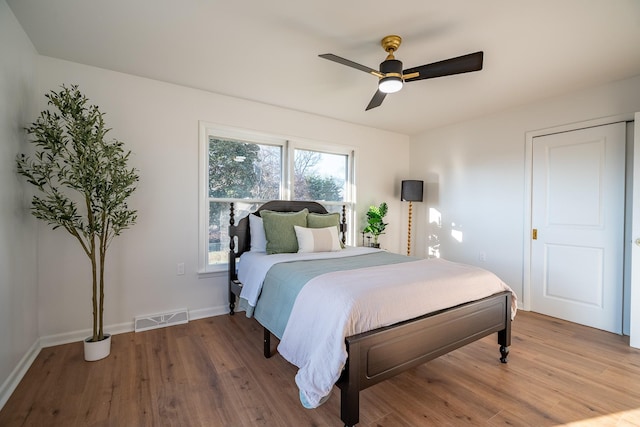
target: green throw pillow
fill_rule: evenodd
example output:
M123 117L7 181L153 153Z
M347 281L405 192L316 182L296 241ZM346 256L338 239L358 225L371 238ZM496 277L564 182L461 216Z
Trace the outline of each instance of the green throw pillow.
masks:
M309 213L307 217L307 228L325 228L331 226L336 226L339 232L340 217L339 213L329 213L325 214L313 213Z
M309 213L307 217L307 228L324 228L332 226L336 226L339 236L340 234L340 213L329 213L325 214L313 213ZM344 247L341 240L340 245L343 249Z
M267 241L266 250L267 254L286 253L296 253L298 249L297 239L294 227L296 225L303 227L307 227L307 220L308 210L306 208L298 212L278 212L266 210L261 211L260 214L263 219L264 228Z

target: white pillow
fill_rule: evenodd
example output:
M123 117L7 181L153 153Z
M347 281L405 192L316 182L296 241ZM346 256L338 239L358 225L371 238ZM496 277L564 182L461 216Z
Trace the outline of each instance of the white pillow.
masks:
M251 238L250 245L250 250L256 252L266 252L267 241L262 218L254 214L249 214L250 238Z
M338 235L337 227L333 226L322 228L309 228L297 226L293 226L295 231L298 243L298 253L321 252L327 252L338 251L342 249L340 243Z

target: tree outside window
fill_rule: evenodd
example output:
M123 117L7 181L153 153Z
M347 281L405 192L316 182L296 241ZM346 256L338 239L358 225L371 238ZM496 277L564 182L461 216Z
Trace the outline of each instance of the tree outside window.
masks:
M347 178L346 155L331 154L315 151L296 149L294 159L294 198L298 200L309 200L343 202L346 201L344 197Z

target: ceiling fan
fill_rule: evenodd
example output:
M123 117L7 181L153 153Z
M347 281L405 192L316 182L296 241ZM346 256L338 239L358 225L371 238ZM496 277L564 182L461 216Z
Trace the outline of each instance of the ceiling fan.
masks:
M379 71L338 56L330 53L318 55L321 57L371 74L379 78L378 89L366 108L368 110L380 106L387 94L397 92L403 87L403 83L481 70L483 63L483 52L481 51L420 66L403 70L401 61L395 59L394 52L398 50L402 40L400 36L394 35L388 35L381 40L382 47L388 53L387 57L380 65Z

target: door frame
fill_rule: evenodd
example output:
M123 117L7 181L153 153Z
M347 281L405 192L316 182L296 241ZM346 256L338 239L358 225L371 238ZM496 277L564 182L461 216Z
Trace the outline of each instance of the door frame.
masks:
M631 248L629 256L624 258L630 262L628 270L629 276L629 290L628 294L630 302L629 325L630 346L636 348L640 348L640 253L640 249L634 242L640 235L640 113L635 113L635 119L633 127L633 154L632 176L631 180L634 184L632 190L627 192L630 196L632 200L627 200L627 204L631 205L630 231L629 236L630 240L629 244Z
M525 137L525 163L524 220L523 241L524 245L523 252L523 285L522 308L529 312L531 308L531 279L532 267L531 263L532 253L532 240L531 231L533 226L532 221L533 153L533 144L534 138L551 134L566 132L616 123L634 121L634 113L629 113L578 122L526 132ZM636 120L635 125L636 132L635 146L639 145L638 132L639 124ZM638 324L635 329L636 333L640 333L640 312L636 314ZM625 217L625 228L631 225L631 218ZM636 292L631 292L632 295L640 293L640 280ZM625 195L625 203L633 202L627 199L629 193ZM633 284L629 281L629 285L633 291ZM625 263L629 259L625 256ZM629 330L634 331L632 325ZM633 312L630 317L633 321ZM627 175L633 171L627 171ZM635 152L640 151L639 147Z

